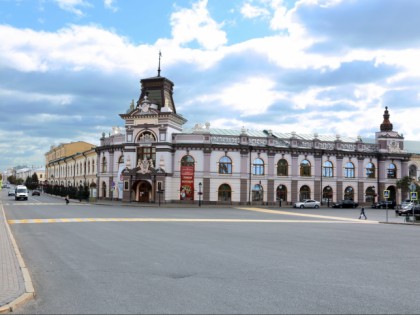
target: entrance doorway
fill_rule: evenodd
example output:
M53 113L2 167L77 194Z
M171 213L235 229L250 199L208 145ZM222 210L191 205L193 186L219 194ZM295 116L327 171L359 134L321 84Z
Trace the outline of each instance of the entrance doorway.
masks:
M146 202L146 203L150 202L152 193L152 188L151 184L147 181L139 181L135 189L135 200L139 202Z

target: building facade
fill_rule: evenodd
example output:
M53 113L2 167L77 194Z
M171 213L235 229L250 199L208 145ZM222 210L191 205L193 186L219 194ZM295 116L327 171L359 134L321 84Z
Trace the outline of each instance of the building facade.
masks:
M58 146L52 146L50 150L45 154L46 164L45 171L46 169L46 183L50 185L55 185L67 187L71 186L75 187L94 184L96 186L97 162L97 157L94 145L83 141L61 144Z
M124 121L124 130L115 128L109 136L103 135L96 150L97 156L97 185L99 198L110 198L134 202L170 202L185 203L273 205L281 202L289 203L308 198L319 200L326 204L344 199L352 199L362 204L380 200L384 190L389 190L390 198L399 202L405 198L397 187L397 180L409 175L418 178L418 162L410 160L412 154L405 149L404 137L393 129L388 108L378 120L379 129L374 139L367 139L313 134L281 133L270 130L253 131L244 129L240 130L213 129L208 122L204 125L197 124L189 131L182 127L188 121L177 112L173 97L173 82L159 75L151 78L142 79L140 95L136 104L132 103L127 113L119 115Z

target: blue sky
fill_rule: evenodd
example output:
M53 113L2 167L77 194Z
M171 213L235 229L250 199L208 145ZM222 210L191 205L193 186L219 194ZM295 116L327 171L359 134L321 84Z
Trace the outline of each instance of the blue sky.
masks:
M186 127L208 122L215 128L271 129L282 132L311 133L371 137L381 124L385 105L389 108L394 129L403 134L407 140L419 140L420 94L420 0L207 0L0 0L0 171L18 165L44 165L44 154L52 145L81 140L97 145L102 132L109 133L113 126L122 126L123 122L118 114L126 112L132 99L137 100L140 92L139 79L157 75L158 53L162 52L162 75L175 83L174 99L179 113L189 120Z

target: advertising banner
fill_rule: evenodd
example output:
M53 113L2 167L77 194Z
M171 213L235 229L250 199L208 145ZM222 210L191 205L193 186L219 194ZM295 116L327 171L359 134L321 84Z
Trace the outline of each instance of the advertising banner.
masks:
M125 163L120 163L118 167L117 182L117 188L116 186L117 192L117 197L118 199L122 199L123 197L123 179L122 172L125 168Z
M194 200L194 166L181 166L181 180L180 195L180 199L183 200Z

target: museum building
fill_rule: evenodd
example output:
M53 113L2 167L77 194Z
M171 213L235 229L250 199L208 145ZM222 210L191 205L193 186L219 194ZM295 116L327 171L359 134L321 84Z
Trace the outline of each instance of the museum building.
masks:
M97 155L97 185L99 198L145 203L155 202L176 203L276 205L288 204L305 199L316 199L326 204L349 198L361 204L370 204L374 201L382 200L382 191L389 190L391 199L399 203L407 196L396 187L396 182L406 175L418 179L418 165L409 158L413 155L405 149L404 136L393 130L388 107L384 109L383 117L378 117L379 130L375 133L375 139L368 139L313 134L285 133L272 130L239 130L211 128L210 123L198 124L189 131L182 127L188 121L177 112L173 96L174 83L161 75L159 69L158 76L142 79L139 99L136 104L132 102L128 111L120 116L124 121L124 130L114 127L112 133L107 136L103 134L99 145L95 148Z

